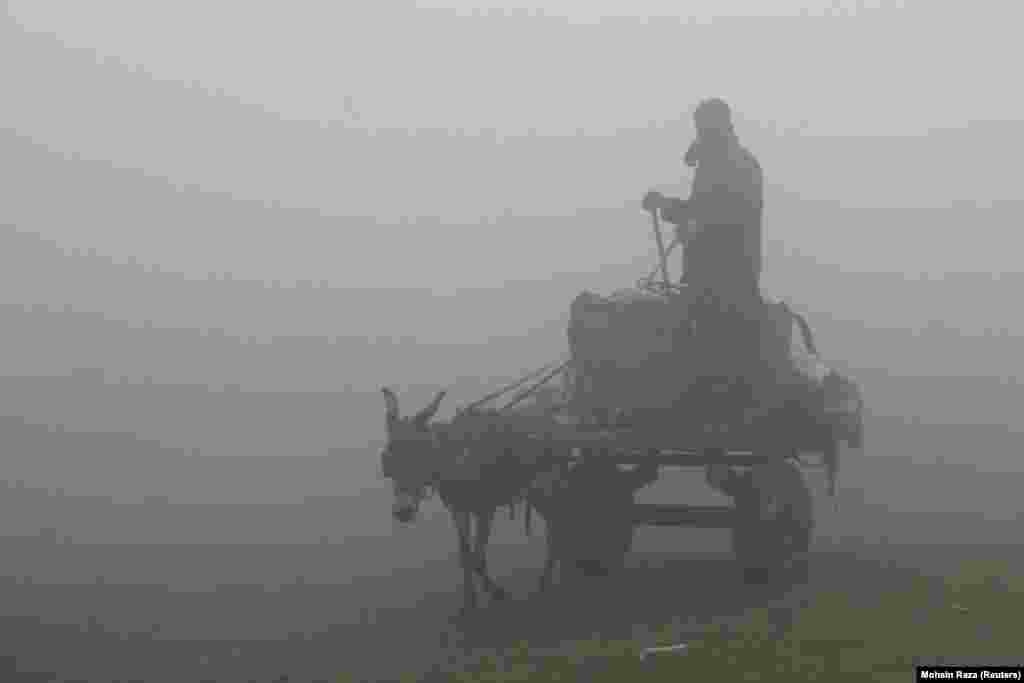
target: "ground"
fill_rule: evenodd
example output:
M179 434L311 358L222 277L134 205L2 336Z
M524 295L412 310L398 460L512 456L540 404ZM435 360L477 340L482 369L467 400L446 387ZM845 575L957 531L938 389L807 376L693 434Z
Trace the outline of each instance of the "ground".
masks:
M699 625L740 616L748 608L788 598L777 590L741 585L729 555L725 531L642 529L625 574L561 590L542 599L530 597L542 562L542 538L523 539L522 519L501 519L490 561L494 575L511 590L512 600L483 610L461 628L450 620L460 601L454 534L435 500L427 505L425 518L411 527L389 527L387 488L378 485L360 495L358 507L338 505L335 529L323 542L268 542L243 545L164 543L106 545L65 541L61 538L0 538L4 559L0 574L0 680L274 681L287 674L290 681L333 680L344 671L361 680L389 680L474 651L502 647L524 638L537 648L555 648L563 640L595 634L649 638L649 631L668 621ZM1023 519L1017 494L1024 482L1021 436L993 436L985 455L988 471L972 464L950 436L938 437L920 426L878 421L866 454L846 460L837 511L823 494L823 477L811 474L820 522L811 562L810 583L789 593L790 601L815 590L841 590L866 596L900 586L916 572L938 574L954 569L962 559L1001 559L1024 572ZM670 474L643 497L663 501L681 494L696 503L715 499L696 474ZM255 521L308 514L298 504L245 508ZM217 525L216 514L239 515L238 506L208 513L207 523ZM173 504L146 514L172 518L180 512ZM940 445L946 449L941 465L931 452ZM321 501L320 514L333 514Z

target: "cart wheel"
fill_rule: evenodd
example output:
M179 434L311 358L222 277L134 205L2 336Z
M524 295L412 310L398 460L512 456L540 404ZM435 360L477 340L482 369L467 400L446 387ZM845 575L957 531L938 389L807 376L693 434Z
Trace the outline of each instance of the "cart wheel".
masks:
M813 507L811 493L800 470L791 463L782 460L755 466L743 477L743 486L736 491L735 504L737 520L732 532L733 550L746 578L753 580L763 575L789 569L806 570L805 554L809 551L813 532Z

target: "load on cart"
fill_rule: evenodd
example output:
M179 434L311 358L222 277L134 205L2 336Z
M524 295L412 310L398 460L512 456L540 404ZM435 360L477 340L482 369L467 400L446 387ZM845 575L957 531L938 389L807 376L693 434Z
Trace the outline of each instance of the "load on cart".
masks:
M863 405L858 384L821 359L808 321L784 303L768 300L759 293L760 260L761 172L756 160L736 142L727 106L715 99L696 108L698 138L687 154L687 163L696 167L691 198L680 201L649 192L642 204L651 216L659 257L658 268L633 289L604 296L584 291L569 305L568 360L547 366L459 411L450 421L431 422L445 394L412 418L401 418L397 396L386 388L388 441L382 456L383 473L394 481L394 518L408 523L429 491L436 491L451 513L457 530L467 609L476 605L475 580L496 600L505 595L487 570L486 547L497 509L526 502L527 525L534 510L545 519L549 553L540 584L545 588L555 564L587 573L607 573L623 562L636 524L731 528L735 554L744 570L786 567L809 549L813 528L811 494L798 464L825 466L833 495L842 447L862 448ZM634 503L635 491L654 480L664 466L702 467L709 485L734 500L731 506L658 505ZM676 247L684 248L684 276L677 282L669 276L668 258ZM660 219L676 224L675 241L665 248ZM518 393L501 409L485 407L517 389ZM598 533L593 522L599 512L604 517Z

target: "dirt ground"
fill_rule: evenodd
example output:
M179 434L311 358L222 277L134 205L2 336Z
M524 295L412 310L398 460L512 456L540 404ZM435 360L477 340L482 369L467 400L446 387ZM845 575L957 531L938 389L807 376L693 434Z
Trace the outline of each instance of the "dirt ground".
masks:
M87 544L60 536L0 538L0 680L9 681L328 681L345 671L365 680L388 680L472 653L525 640L539 648L556 648L561 641L595 634L646 638L648 630L670 620L694 625L741 616L746 609L784 598L785 590L743 586L732 563L725 531L642 529L623 575L562 588L543 598L531 595L542 563L542 537L524 538L521 519L501 519L490 559L493 575L512 592L510 601L486 607L470 621L458 625L451 619L460 602L453 530L436 500L428 504L424 518L412 527L387 529L388 490L379 485L359 496L359 505L338 506L334 533L320 542L210 543ZM1024 482L1024 437L991 432L987 451L1000 465L983 471L955 442L954 431L942 436L916 426L878 423L866 454L847 457L836 502L824 497L821 475L808 475L817 495L818 526L808 585L790 590L790 599L823 589L871 594L899 586L916 572L941 575L965 559L1001 559L1024 571L1023 518L1019 493ZM685 499L697 503L715 500L695 473L669 473L643 497L649 500ZM268 516L279 518L309 514L298 504L245 508L255 526ZM239 516L242 508L227 506L204 513L211 525L218 514ZM167 505L148 515L175 516L178 506ZM934 458L938 446L946 449L942 459Z

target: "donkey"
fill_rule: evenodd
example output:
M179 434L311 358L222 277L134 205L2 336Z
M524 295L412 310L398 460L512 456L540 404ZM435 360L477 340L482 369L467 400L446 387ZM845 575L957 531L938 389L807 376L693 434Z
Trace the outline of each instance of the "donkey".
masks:
M464 601L460 614L466 614L477 607L477 593L473 577L478 577L493 601L507 598L507 592L493 580L487 570L486 551L497 509L523 502L527 490L545 465L514 452L512 442L503 443L492 453L455 447L447 443L445 431L430 424L447 392L439 392L428 406L410 418L401 418L397 396L385 387L387 444L382 455L383 474L393 481L393 518L402 523L412 523L417 516L420 505L431 489L435 490L452 517L457 534L459 561L463 574Z

